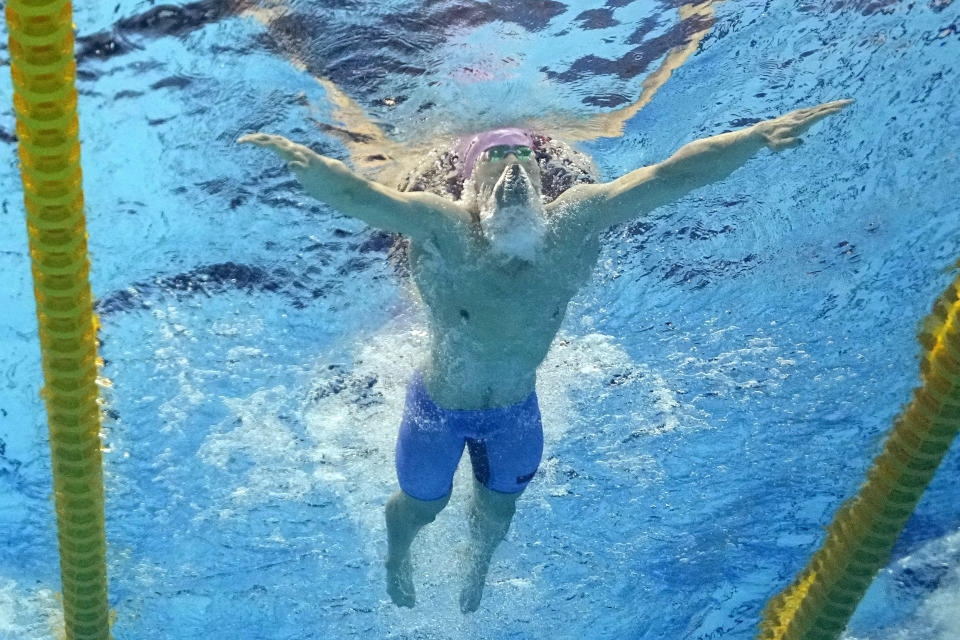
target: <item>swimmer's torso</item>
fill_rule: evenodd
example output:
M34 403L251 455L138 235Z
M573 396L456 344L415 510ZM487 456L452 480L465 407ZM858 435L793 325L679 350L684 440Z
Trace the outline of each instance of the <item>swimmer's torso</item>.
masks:
M430 321L430 350L422 369L427 390L438 405L448 409L479 409L507 405L522 401L534 390L536 368L543 360L562 321L568 302L590 275L599 253L599 241L596 236L562 239L563 233L548 232L535 260L507 259L494 253L479 234L440 243L436 238L422 242L411 241L409 256L412 276L426 305Z

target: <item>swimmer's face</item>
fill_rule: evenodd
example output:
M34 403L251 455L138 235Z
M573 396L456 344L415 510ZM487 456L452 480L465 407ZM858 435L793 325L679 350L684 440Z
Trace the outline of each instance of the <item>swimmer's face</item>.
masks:
M479 199L483 202L493 195L499 183L501 192L506 188L510 190L511 199L520 198L533 198L539 201L540 193L540 171L535 154L530 147L522 145L502 145L489 148L480 155L474 168L473 177ZM517 171L514 166L522 168L522 172Z

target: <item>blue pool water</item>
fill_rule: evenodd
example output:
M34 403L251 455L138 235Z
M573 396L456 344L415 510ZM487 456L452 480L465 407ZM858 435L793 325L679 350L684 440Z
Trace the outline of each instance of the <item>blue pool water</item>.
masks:
M103 328L108 566L115 638L653 639L751 639L764 602L788 583L817 547L837 505L856 491L892 420L918 381L916 325L953 276L947 268L960 257L958 200L960 10L951 0L714 1L712 24L671 0L298 2L273 6L208 1L164 9L129 1L77 4L81 136L94 291ZM338 126L324 88L310 76L328 77L364 108L390 136L409 143L430 135L544 115L582 121L632 103L674 49L706 29L690 53L618 136L580 142L608 180L666 158L684 143L825 101L853 97L857 103L811 130L801 148L775 155L765 150L724 183L706 187L656 215L609 230L592 280L574 300L537 380L546 441L543 462L492 565L481 610L465 617L457 607L469 465L461 464L451 505L414 543L418 607L394 608L384 591L384 501L397 487L391 459L407 381L425 344L425 314L386 259L389 240L307 198L275 157L232 141L248 131L279 133L346 161L348 149L314 122ZM0 275L0 639L47 639L57 636L59 574L35 320L17 166L9 72L0 72ZM848 640L946 640L960 635L960 448L955 444L851 625Z

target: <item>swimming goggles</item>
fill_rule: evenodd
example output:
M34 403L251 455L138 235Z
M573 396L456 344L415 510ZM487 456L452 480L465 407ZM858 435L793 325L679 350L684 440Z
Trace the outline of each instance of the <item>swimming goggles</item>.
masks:
M532 150L529 146L521 145L500 145L489 148L484 152L490 160L501 160L512 153L519 159L525 159L530 157Z

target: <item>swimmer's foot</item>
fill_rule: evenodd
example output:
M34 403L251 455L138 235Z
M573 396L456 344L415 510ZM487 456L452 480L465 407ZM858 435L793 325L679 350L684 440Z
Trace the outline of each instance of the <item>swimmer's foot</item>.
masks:
M387 591L395 605L399 607L413 607L415 603L415 592L412 577L412 564L408 554L396 562L388 558L386 562Z
M476 560L470 562L465 572L462 589L460 595L460 609L462 613L470 613L476 611L480 604L489 563Z

